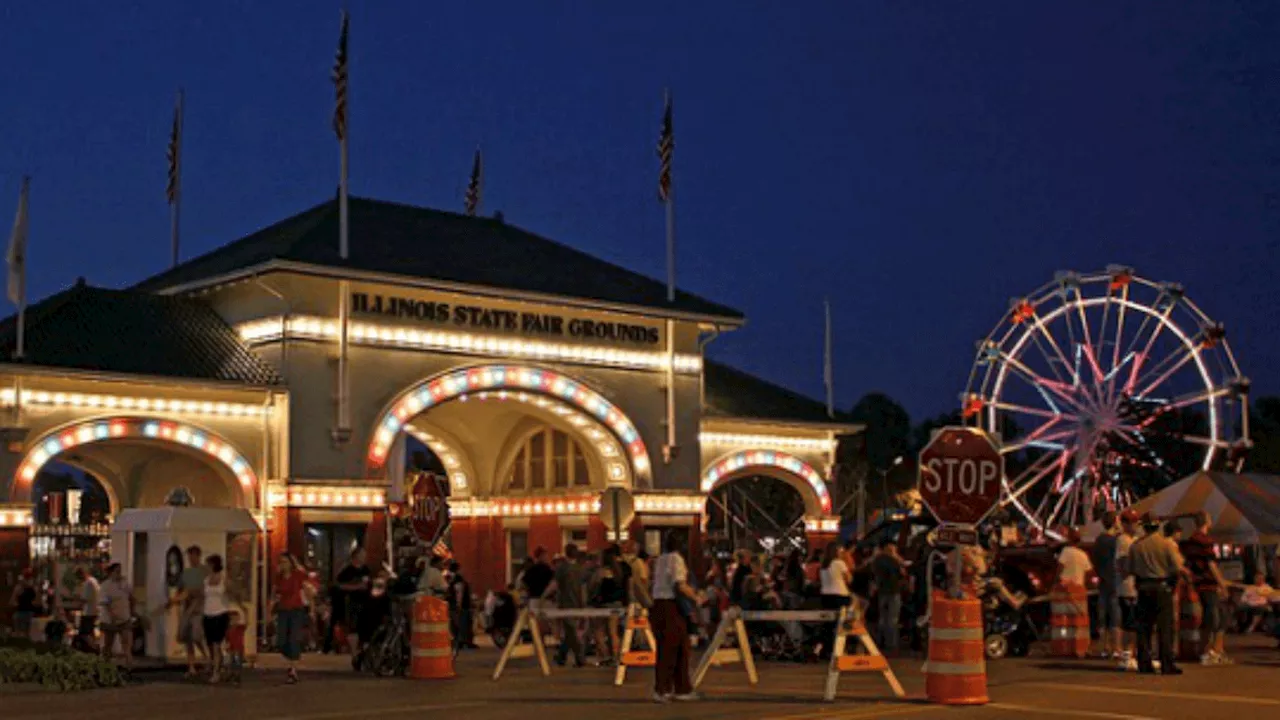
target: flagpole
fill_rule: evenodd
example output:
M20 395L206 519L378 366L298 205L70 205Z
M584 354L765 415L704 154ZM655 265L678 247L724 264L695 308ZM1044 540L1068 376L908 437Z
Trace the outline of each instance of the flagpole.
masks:
M824 318L825 322L824 343L824 382L826 393L826 408L828 417L834 419L835 415L834 406L834 381L832 361L833 347L831 308L829 299L824 297Z
M26 253L28 226L30 176L23 176L18 207L8 249L8 297L17 307L16 345L14 355L14 360L22 360L25 355L25 312L27 303L26 290Z
M184 91L179 89L177 99L175 125L175 156L173 160L174 165L175 183L173 199L171 203L171 267L176 267L179 262L180 220L180 211L182 190L181 185L182 151L182 139L184 116Z
M348 193L349 160L348 145L349 128L348 99L349 80L348 37L349 17L344 5L341 43L342 63L342 130L340 136L339 236L339 253L341 260L346 261L349 256L349 216ZM339 352L338 375L339 391L337 439L344 443L350 435L349 344L349 306L350 286L348 280L339 281Z
M675 321L669 318L666 323L667 345L668 356L666 364L667 376L666 381L667 445L668 449L664 456L668 463L674 458L677 452L676 402L675 377ZM665 201L667 282L667 300L673 312L676 295L675 213L674 208L674 182L671 178L673 171L669 169L668 183ZM671 107L671 95L669 89L664 92L664 111L669 114ZM674 140L672 131L670 154L673 159Z

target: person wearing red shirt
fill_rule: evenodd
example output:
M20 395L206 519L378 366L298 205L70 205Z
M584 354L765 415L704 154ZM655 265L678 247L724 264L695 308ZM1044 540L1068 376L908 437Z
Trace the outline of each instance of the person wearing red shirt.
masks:
M279 557L274 587L273 601L278 647L288 663L287 683L292 684L298 681L296 666L300 659L303 636L307 622L307 606L312 590L307 573L292 556L286 553Z

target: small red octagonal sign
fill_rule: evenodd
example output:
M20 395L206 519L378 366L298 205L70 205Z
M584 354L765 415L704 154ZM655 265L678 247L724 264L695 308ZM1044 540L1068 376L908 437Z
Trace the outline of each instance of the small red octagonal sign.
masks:
M447 500L446 479L431 473L424 472L419 475L412 486L410 497L411 523L415 533L421 541L429 546L435 545L449 525L449 513Z
M920 452L918 489L925 504L941 523L970 525L978 524L999 502L1004 474L1004 461L996 442L986 433L976 428L962 427L946 427L937 432L927 446Z

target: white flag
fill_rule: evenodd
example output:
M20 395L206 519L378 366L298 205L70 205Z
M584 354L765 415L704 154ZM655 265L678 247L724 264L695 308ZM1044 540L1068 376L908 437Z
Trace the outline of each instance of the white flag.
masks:
M8 269L8 299L20 308L25 305L26 251L28 232L28 207L29 179L24 177L17 212L9 241L7 257Z

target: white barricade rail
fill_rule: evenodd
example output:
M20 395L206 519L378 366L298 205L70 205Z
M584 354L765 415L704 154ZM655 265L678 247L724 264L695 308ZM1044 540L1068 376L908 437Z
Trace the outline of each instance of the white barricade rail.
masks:
M837 628L824 690L824 700L833 701L837 693L840 673L876 671L881 673L897 697L905 697L905 692L886 660L867 632L856 610L845 608L837 610L745 611L731 607L722 620L695 671L692 684L697 689L712 664L719 665L729 662L742 662L752 685L758 684L758 676L744 622L759 621L788 622L837 622ZM854 637L861 645L863 653L846 653L848 637ZM730 632L736 635L737 649L721 649Z
M545 630L542 622L550 620L567 620L627 618L628 623L622 650L622 657L627 658L633 638L632 617L636 618L643 622L643 628L650 646L650 657L656 648L652 633L648 628L647 622L638 606L633 605L628 608L584 608L580 609L544 608L532 612L529 608L522 608L493 673L493 680L498 680L510 659L532 656L536 657L543 676L549 676L551 672L544 641ZM614 682L620 685L625 678L626 665L620 663ZM634 666L644 665L644 653L634 653L630 664ZM525 630L530 632L532 643L532 651L521 642Z

